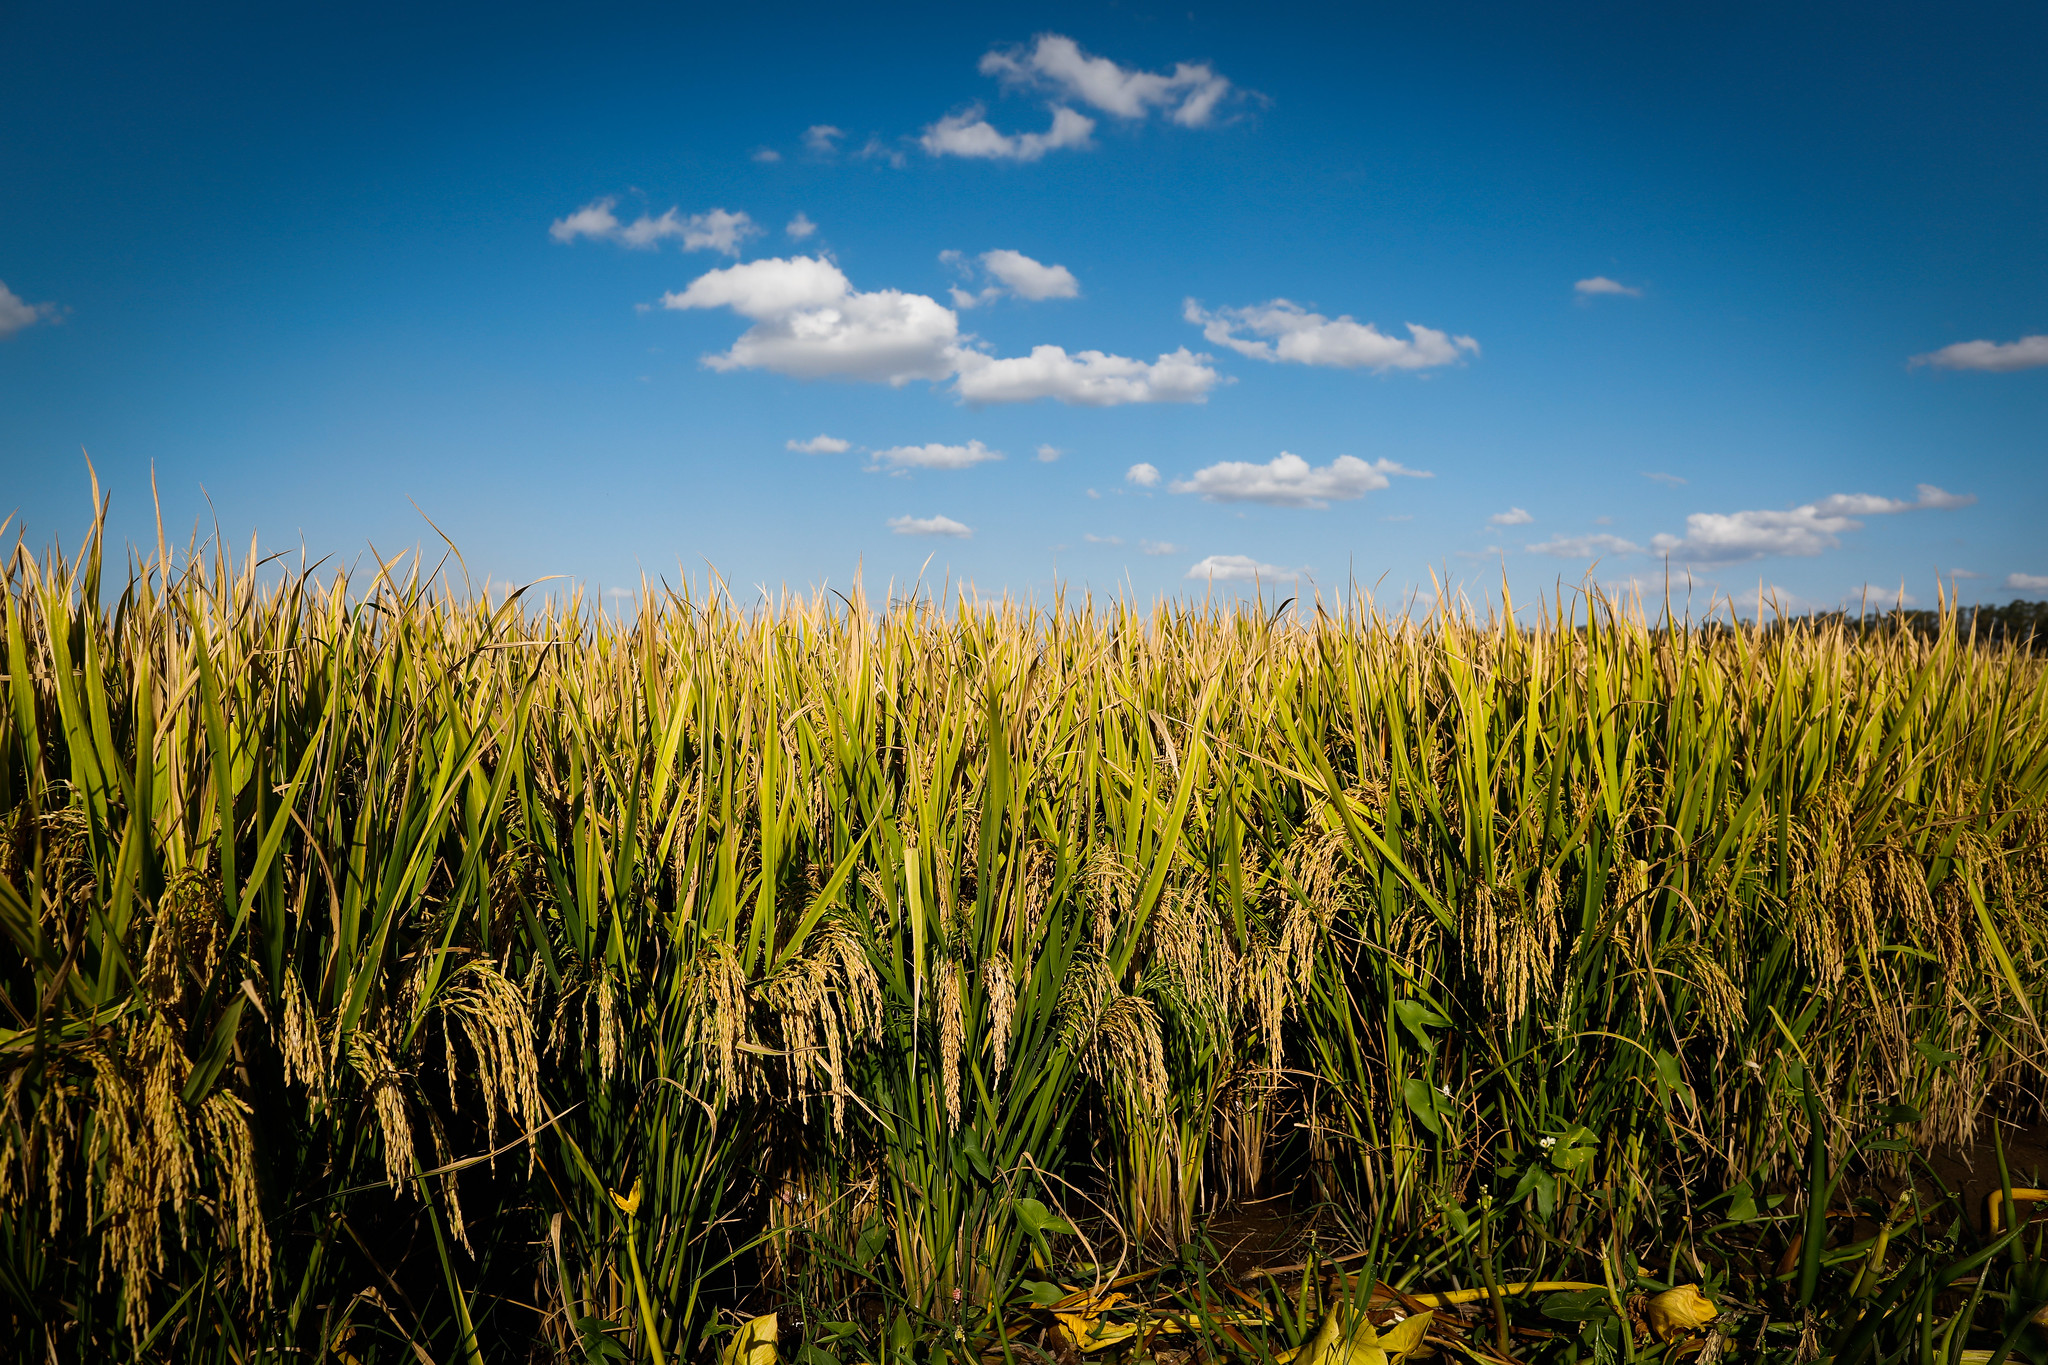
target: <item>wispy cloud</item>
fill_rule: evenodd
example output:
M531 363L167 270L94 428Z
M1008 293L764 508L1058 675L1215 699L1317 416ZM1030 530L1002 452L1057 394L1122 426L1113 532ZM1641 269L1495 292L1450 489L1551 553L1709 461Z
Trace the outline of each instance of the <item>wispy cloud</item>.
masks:
M2004 580L2003 585L2006 589L2016 591L2048 591L2048 575L2042 575L2014 572L2008 574Z
M803 135L802 141L806 150L816 155L829 155L836 152L838 141L845 136L844 131L836 126L821 124L809 126Z
M4 282L0 282L0 339L5 339L39 322L54 319L59 311L54 304L30 304L10 290Z
M580 238L611 241L631 248L652 249L668 239L678 241L683 251L708 249L736 257L744 240L762 231L745 212L731 213L719 207L694 215L682 215L674 206L658 217L644 214L631 222L622 222L614 212L616 197L603 197L554 222L548 232L558 242L571 243Z
M2048 334L2023 336L2014 342L2003 343L1981 340L1955 343L1932 352L1912 357L1910 363L1944 369L2003 373L2048 366Z
M1589 559L1608 555L1641 553L1641 546L1611 533L1595 533L1575 536L1560 536L1544 542L1532 544L1527 547L1530 552L1570 559Z
M769 164L780 162L783 155L775 148L763 146L756 149L750 154L750 159L756 163Z
M784 232L791 240L802 241L814 235L818 227L804 212L798 211L785 227Z
M873 457L877 464L901 469L912 468L957 470L1004 459L1003 452L990 449L977 439L962 445L935 443L891 447L873 452Z
M1090 533L1084 533L1083 539L1086 543L1111 546L1120 546L1124 543L1121 537L1112 535L1108 536L1100 536Z
M1141 540L1138 545L1142 553L1149 556L1163 556L1183 553L1186 547L1175 543L1163 541Z
M1042 444L1037 447L1036 458L1039 462L1046 463L1056 462L1064 452L1059 448L1049 444Z
M1641 476L1651 481L1675 487L1686 486L1689 481L1680 476L1664 472L1644 471Z
M1597 296L1616 296L1641 297L1642 289L1629 286L1604 276L1597 276L1579 280L1572 286L1582 301Z
M985 105L978 101L925 127L917 141L930 156L1034 162L1055 151L1092 148L1096 121L1072 106L1085 105L1121 120L1138 121L1160 112L1171 122L1189 128L1212 125L1220 106L1234 93L1230 82L1205 63L1179 63L1171 73L1151 73L1123 67L1108 58L1088 55L1070 37L1043 33L1030 45L991 50L980 61L980 71L1012 87L1036 90L1049 95L1050 126L1043 132L1005 133L987 121Z
M1533 523L1534 517L1527 511L1519 507L1512 507L1508 511L1494 514L1488 518L1489 524L1497 526L1512 526Z
M1428 478L1432 475L1383 458L1370 463L1349 455L1339 455L1330 465L1317 468L1298 455L1284 452L1268 463L1223 462L1200 469L1189 479L1171 484L1172 493L1194 493L1211 502L1254 502L1277 506L1318 509L1327 507L1331 501L1353 500L1389 486L1392 477Z
M970 538L973 533L970 527L952 518L941 515L921 518L906 515L890 518L887 525L894 534L909 536L937 536L963 539Z
M834 454L843 453L850 449L850 441L823 434L804 440L792 439L786 442L786 448L793 452L812 454Z
M1038 301L1079 297L1078 279L1063 264L1046 265L1011 249L998 249L983 253L971 263L962 251L948 250L940 252L940 261L960 270L970 285L975 278L975 262L994 282L976 292L955 286L950 289L951 299L957 308L968 309L995 301L1007 294L1026 301Z
M1460 363L1464 356L1480 354L1479 342L1469 336L1457 336L1418 324L1404 323L1410 335L1406 340L1380 332L1375 323L1359 323L1346 314L1332 319L1282 298L1247 307L1204 310L1195 298L1184 300L1184 320L1202 326L1206 340L1258 360L1342 368L1368 368L1376 371L1429 369ZM1240 331L1272 340L1245 339Z
M1218 107L1232 92L1231 83L1206 63L1178 63L1171 73L1153 73L1122 67L1111 59L1086 55L1073 39L1057 34L1041 34L1031 46L990 51L980 61L980 71L1014 85L1047 90L1116 117L1135 121L1160 111L1179 126L1200 127L1212 123Z

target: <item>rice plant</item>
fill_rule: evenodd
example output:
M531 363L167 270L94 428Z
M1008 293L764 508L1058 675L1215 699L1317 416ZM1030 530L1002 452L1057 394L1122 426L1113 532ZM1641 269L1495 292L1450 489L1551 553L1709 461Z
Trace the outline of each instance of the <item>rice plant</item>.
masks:
M2040 1254L1993 1241L2014 1267L1998 1314L1906 1287L1894 1259L1961 1264L1989 1234L1971 1212L1948 1243L1893 1201L1943 1206L1918 1159L2042 1116L2048 678L2019 641L1975 641L1952 611L1932 630L1869 632L1846 622L1681 624L1590 592L1515 610L1380 614L1363 597L1275 612L1256 606L813 596L742 608L720 592L650 592L623 618L570 598L471 591L455 563L296 570L208 545L132 553L116 582L97 518L76 553L16 546L6 568L6 724L0 727L0 1271L11 1340L48 1359L706 1359L776 1311L784 1356L853 1362L1039 1351L1057 1322L1111 1323L1108 1285L1139 1274L1164 1317L1058 1349L1145 1351L1199 1326L1229 1356L1325 1355L1450 1280L1498 1316L1427 1338L1487 1360L1563 1348L1510 1314L1513 1284L1585 1281L1599 1300L1545 1298L1595 1354L1677 1349L1625 1326L1631 1293L1700 1283L1798 1331L1724 1349L1896 1354L1941 1316L1956 1365L1972 1333L2008 1332ZM1251 1281L1211 1233L1236 1212L1284 1196L1313 1267Z

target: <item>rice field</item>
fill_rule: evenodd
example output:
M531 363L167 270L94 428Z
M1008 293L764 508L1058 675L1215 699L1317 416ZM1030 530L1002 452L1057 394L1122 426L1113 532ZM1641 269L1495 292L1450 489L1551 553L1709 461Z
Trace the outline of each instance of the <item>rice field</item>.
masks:
M2000 1136L2040 1122L2048 1048L2048 676L2018 643L1827 622L1659 627L1662 611L1585 594L1489 615L1447 606L1422 619L1346 607L810 598L760 605L652 591L623 619L581 602L469 590L456 563L296 573L209 546L132 552L117 571L97 531L72 555L17 548L6 569L6 722L0 726L0 1311L17 1360L967 1362L1175 1361L1387 1365L1409 1355L1503 1365L1652 1360L2048 1361L2048 1265ZM1991 1173L1998 1222L1934 1161L1961 1149Z

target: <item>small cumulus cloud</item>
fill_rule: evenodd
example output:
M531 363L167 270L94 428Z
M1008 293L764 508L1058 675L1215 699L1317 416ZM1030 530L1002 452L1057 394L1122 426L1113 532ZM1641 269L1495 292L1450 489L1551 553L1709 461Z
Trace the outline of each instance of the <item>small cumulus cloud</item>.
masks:
M817 226L804 212L798 211L785 227L785 234L792 240L801 241L811 237L817 230Z
M977 104L945 117L925 129L918 142L929 155L1032 163L1042 158L1048 151L1089 147L1095 121L1062 105L1053 108L1051 125L1045 133L1002 134L986 120L984 106Z
M906 515L890 518L886 525L895 534L909 536L937 536L963 539L970 538L973 533L970 527L952 518L941 515L921 518Z
M776 163L782 161L782 154L774 148L765 146L755 149L750 155L750 159L757 163L768 164Z
M1299 576L1304 570L1264 563L1245 555L1215 555L1211 554L1191 565L1184 576L1189 579L1203 579L1211 581L1263 581L1290 580Z
M1078 279L1063 264L1046 265L1015 250L999 249L983 253L974 259L993 281L977 292L954 286L949 291L955 307L966 309L990 303L1006 295L1029 301L1079 297ZM970 283L975 279L974 267L958 249L940 252L940 261L959 270Z
M653 249L666 240L677 240L684 251L708 249L736 257L744 240L762 231L745 212L731 213L719 207L694 215L682 215L674 206L658 217L644 214L629 223L621 221L614 212L616 197L603 197L554 222L548 231L554 240L567 244L582 238L611 241L635 249Z
M1045 265L1015 250L997 249L983 253L980 259L983 267L1016 297L1032 301L1073 298L1080 294L1077 278L1062 264Z
M807 127L802 139L805 149L815 155L829 155L836 151L838 140L845 136L844 130L831 125L821 124Z
M916 468L957 470L1004 459L1003 452L990 449L979 440L971 440L962 446L936 443L890 447L872 452L877 464L900 469Z
M1125 476L1127 482L1137 487L1148 488L1157 486L1161 481L1161 474L1155 465L1148 462L1140 462L1129 467Z
M711 271L680 291L663 295L662 306L675 310L728 308L754 323L726 352L705 356L704 363L714 370L763 369L803 378L833 377L902 384L914 379L943 380L953 373L958 330L955 313L925 296L890 290L858 293L835 264L820 257L768 258Z
M1286 451L1267 463L1225 461L1199 470L1191 478L1173 483L1170 492L1197 494L1210 503L1255 502L1275 506L1321 509L1333 501L1353 500L1389 486L1392 477L1428 478L1432 475L1383 458L1370 463L1349 455L1339 455L1329 466L1315 467L1299 456Z
M1059 448L1049 444L1042 444L1037 447L1036 458L1039 462L1048 463L1057 461L1064 452Z
M1404 324L1411 335L1406 339L1380 332L1375 323L1360 324L1346 314L1332 319L1282 298L1242 308L1203 309L1196 299L1187 298L1183 310L1185 320L1203 328L1205 339L1254 359L1338 368L1368 368L1377 372L1427 369L1461 363L1464 356L1480 354L1479 342L1469 336L1453 336L1443 331L1413 323ZM1240 331L1272 340L1246 339Z
M1952 370L2003 373L2048 366L2048 335L2029 335L2007 343L1979 340L1955 343L1932 352L1912 357L1910 364Z
M786 447L789 451L810 454L841 454L852 448L847 440L823 434L805 440L792 439L786 442Z
M2014 591L2048 591L2048 575L2014 572L2008 574L2002 583L2005 588Z
M1519 507L1512 507L1508 511L1494 514L1488 518L1489 524L1497 526L1512 526L1533 523L1534 517L1527 511Z
M1149 362L1092 350L1071 354L1058 346L1038 346L1027 356L1002 358L961 345L957 313L928 296L896 290L857 291L835 263L823 257L766 258L707 272L682 290L662 295L661 306L674 310L728 308L753 323L726 351L705 356L703 363L715 370L761 369L801 378L839 378L901 385L915 379L954 380L954 393L971 405L1055 399L1073 405L1101 407L1132 403L1201 402L1222 377L1200 356L1180 349Z
M1581 301L1599 296L1613 296L1642 297L1641 288L1629 286L1604 276L1597 276L1579 280L1572 286Z
M956 351L957 391L968 404L1023 402L1049 397L1071 405L1100 407L1139 403L1202 402L1222 377L1206 363L1210 358L1179 349L1150 362L1088 350L1070 355L1059 345L1039 345L1026 357L997 358L973 351Z
M59 311L54 304L30 304L7 287L4 282L0 282L0 339L5 339L39 322L55 319Z

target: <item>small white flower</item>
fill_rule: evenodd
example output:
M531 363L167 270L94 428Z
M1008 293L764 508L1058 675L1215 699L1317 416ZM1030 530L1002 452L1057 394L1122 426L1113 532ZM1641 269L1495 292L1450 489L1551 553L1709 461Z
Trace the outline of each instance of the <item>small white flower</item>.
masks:
M1547 1150L1555 1146L1557 1139L1551 1136L1546 1136L1540 1139L1540 1145L1543 1149Z

